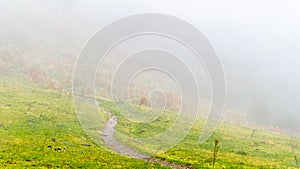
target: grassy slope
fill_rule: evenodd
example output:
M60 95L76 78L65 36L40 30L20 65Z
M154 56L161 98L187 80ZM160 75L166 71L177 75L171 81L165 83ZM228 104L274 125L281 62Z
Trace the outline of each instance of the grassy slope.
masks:
M111 152L94 144L85 134L76 118L72 104L71 96L53 91L29 84L24 83L14 79L0 77L0 168L92 168L164 168L156 164L128 158ZM82 146L87 143L91 146Z
M252 131L251 129L243 128L222 123L211 138L205 144L198 144L199 133L201 132L201 120L199 120L185 139L179 144L162 154L158 154L157 157L163 159L174 162L193 165L196 168L211 168L212 162L212 157L214 145L214 139L217 138L220 140L220 148L216 165L216 168L297 168L295 160L295 155L299 156L297 152L300 152L300 147L292 148L295 145L297 145L299 140L286 136L264 131L256 131L253 138L251 140ZM132 123L122 117L112 103L108 101L101 100L100 102L102 106L113 110L115 115L119 116L119 122L117 128L117 130L133 137L145 137L157 134L167 128L172 122L171 115L166 114L155 121L147 124L136 123ZM126 142L127 140L120 138L126 144L130 145L130 142ZM136 146L136 144L131 146Z
M70 96L29 84L10 79L0 78L0 168L28 168L32 167L47 168L140 168L163 168L157 164L148 163L118 155L110 152L96 145L89 139L81 128L76 118ZM260 131L256 132L253 139L250 139L252 130L225 124L221 124L211 139L204 144L198 144L197 142L201 128L200 120L188 136L179 144L165 153L157 155L159 158L178 163L192 164L195 168L211 168L213 146L213 139L216 138L220 139L221 145L216 165L216 168L297 168L295 162L294 156L300 151L298 147L293 151L291 147L299 141L289 137L272 133ZM118 131L137 137L141 137L150 136L160 132L172 124L173 120L170 115L166 114L158 120L147 124L131 123L120 116L117 128ZM119 114L111 102L107 101L101 101L102 106L109 108L117 115ZM83 146L82 143L87 143L92 146Z

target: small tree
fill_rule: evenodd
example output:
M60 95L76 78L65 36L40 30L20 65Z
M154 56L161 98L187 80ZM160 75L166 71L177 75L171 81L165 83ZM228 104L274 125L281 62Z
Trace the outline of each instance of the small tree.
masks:
M142 96L140 100L139 107L141 107L143 105L147 105L147 101L148 102L146 97L144 96Z

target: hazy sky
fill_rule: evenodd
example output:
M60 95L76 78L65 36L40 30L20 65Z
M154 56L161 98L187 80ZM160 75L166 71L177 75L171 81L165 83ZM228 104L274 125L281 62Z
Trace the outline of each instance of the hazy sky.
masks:
M158 13L169 14L184 19L198 28L209 40L215 48L223 64L225 72L228 92L227 99L227 107L249 112L254 105L265 104L271 112L282 112L290 114L300 120L300 88L300 46L300 2L289 0L258 0L246 1L236 0L178 1L171 0L159 1L132 0L120 1L113 0L91 1L58 0L54 1L18 1L0 0L0 24L9 24L29 34L32 40L43 39L50 47L47 52L40 48L40 58L48 52L67 51L71 44L76 46L77 52L74 57L79 54L81 48L92 35L103 26L115 20L125 16L141 13Z

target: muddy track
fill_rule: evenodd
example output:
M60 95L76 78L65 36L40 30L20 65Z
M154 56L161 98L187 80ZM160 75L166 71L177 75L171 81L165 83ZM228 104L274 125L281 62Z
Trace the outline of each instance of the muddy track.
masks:
M132 158L134 158L150 162L153 162L161 164L161 165L170 167L176 169L192 169L193 167L185 165L176 164L174 163L170 163L166 161L149 156L141 153L125 145L119 141L114 137L115 128L118 122L117 116L113 116L110 111L111 110L105 110L108 112L109 116L109 118L107 122L106 123L105 128L101 136L101 137L105 144L111 148L114 151L120 154L128 156Z

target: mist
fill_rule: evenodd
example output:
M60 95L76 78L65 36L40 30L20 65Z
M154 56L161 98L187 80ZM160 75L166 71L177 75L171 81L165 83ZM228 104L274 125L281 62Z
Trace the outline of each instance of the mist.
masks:
M7 76L15 76L39 83L48 85L66 92L71 92L73 69L75 62L85 44L99 29L117 19L127 16L140 13L162 13L172 15L190 22L204 34L215 48L222 63L226 79L226 103L223 120L245 126L263 126L271 128L280 128L294 134L300 129L300 107L298 102L300 98L300 65L300 50L299 46L300 38L300 13L298 8L300 4L298 1L257 1L246 2L236 1L196 1L192 2L166 1L158 3L147 1L80 1L39 1L35 0L29 1L7 1L1 0L0 8L0 73ZM206 98L210 94L204 94Z

